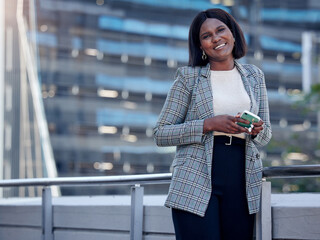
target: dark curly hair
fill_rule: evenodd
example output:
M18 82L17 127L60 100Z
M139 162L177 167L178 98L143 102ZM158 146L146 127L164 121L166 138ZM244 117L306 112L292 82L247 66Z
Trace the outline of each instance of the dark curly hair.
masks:
M232 54L235 59L239 59L245 55L247 50L247 45L245 40L244 35L240 27L234 18L227 12L223 10L218 8L210 9L201 12L197 14L192 23L189 30L188 44L189 48L189 66L204 66L208 64L208 59L204 60L202 58L202 51L200 48L200 40L199 35L200 29L204 21L208 18L214 18L219 20L228 26L233 35L235 39L235 43L234 48Z

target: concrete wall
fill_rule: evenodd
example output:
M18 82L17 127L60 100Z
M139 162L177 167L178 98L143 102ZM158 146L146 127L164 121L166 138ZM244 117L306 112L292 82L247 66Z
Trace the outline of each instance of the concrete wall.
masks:
M54 240L120 240L129 239L130 217L130 196L97 196L95 197L62 197L53 199L53 214L54 236ZM307 239L320 240L320 194L304 194L272 194L273 239ZM41 240L41 199L37 198L31 199L0 199L0 240ZM163 206L165 196L144 196L144 240L174 240L174 231L172 223L170 210Z

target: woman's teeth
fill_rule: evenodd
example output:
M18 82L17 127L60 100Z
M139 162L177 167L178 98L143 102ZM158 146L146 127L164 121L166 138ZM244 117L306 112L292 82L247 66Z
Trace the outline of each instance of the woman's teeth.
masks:
M216 47L215 46L215 50L216 50L226 45L226 43L219 45Z

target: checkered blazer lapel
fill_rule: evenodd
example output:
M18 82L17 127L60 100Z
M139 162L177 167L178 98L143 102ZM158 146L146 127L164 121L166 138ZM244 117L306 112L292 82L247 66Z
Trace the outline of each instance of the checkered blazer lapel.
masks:
M243 83L246 91L250 99L250 112L252 112L256 114L258 113L258 107L256 102L253 97L252 87L250 82L249 79L250 72L247 70L240 64L236 61L235 60L235 65L241 76L242 80Z
M196 104L198 112L199 118L202 119L213 117L213 100L211 83L210 76L210 66L209 64L205 67L201 68L199 73L198 80L196 88Z
M196 89L196 105L198 113L198 115L200 119L204 119L209 118L214 116L213 105L213 99L211 82L210 75L210 66L208 63L206 67L201 68L199 74ZM208 168L208 174L211 179L212 158L213 152L213 134L209 133L205 139L206 157L206 161Z

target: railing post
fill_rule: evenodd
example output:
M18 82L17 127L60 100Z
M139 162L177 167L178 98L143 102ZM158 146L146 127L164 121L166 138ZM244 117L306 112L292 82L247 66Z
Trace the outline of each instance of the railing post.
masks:
M272 227L271 206L271 182L266 182L265 178L264 180L263 178L262 187L261 200L260 205L260 209L259 213L256 214L256 240L268 240L272 239Z
M49 187L44 187L42 191L42 239L45 240L53 240L53 218L52 199L51 188Z
M136 184L135 186L131 188L131 223L130 236L130 240L142 240L143 230L143 203L144 187L141 187L140 184Z

